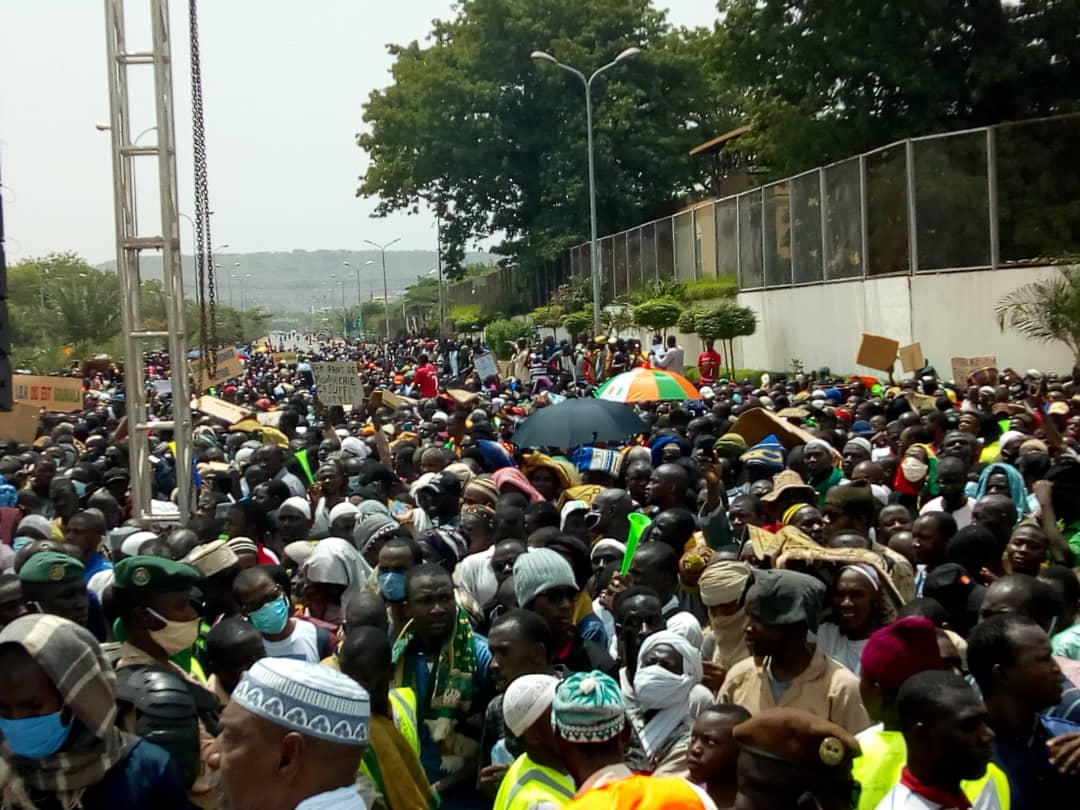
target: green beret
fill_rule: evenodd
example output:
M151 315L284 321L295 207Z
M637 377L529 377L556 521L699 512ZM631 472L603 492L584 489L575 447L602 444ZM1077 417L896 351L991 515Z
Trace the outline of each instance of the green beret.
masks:
M43 551L31 556L21 568L18 575L20 580L27 583L60 584L83 579L84 565L75 558L56 551Z
M126 558L114 566L114 589L144 592L179 592L186 591L201 583L203 578L198 569L188 564L174 561L160 557L140 555Z
M789 625L804 622L810 631L816 631L824 606L826 587L818 578L803 573L781 569L758 569L751 574L751 586L744 596L744 602L752 592L756 597L761 623L767 626Z

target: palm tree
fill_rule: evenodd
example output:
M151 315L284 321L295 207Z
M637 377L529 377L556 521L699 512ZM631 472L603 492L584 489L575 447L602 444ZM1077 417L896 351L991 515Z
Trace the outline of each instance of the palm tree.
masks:
M1074 363L1080 364L1080 266L1060 267L1057 276L1029 283L1011 291L999 299L995 307L995 314L1000 330L1013 329L1029 339L1043 343L1058 341L1065 343L1074 354Z

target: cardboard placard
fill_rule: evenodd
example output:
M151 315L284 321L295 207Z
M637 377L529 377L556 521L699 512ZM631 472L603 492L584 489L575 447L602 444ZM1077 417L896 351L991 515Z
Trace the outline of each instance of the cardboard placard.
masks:
M393 392L384 389L375 393L381 394L380 405L396 409L402 407L412 407L416 405L418 400L393 393Z
M256 419L260 425L272 427L278 427L282 415L282 411L264 411L256 413Z
M474 407L479 400L479 394L463 389L446 389L446 394L460 407L470 408Z
M969 376L977 370L985 368L997 368L997 361L995 356L977 356L975 357L954 357L950 360L953 378L953 382L959 385L966 384Z
M888 338L864 333L856 359L856 364L886 372L891 372L894 366L899 348L899 342Z
M56 412L70 412L83 410L83 384L81 378L57 377L41 375L23 375L15 374L12 379L14 401Z
M205 358L197 358L188 362L189 372L194 381L193 393L198 394L211 388L225 384L228 380L240 377L244 372L235 346L229 346L219 349L216 353L216 372L212 377L210 373L209 364Z
M488 378L499 376L499 371L494 356L489 352L476 355L473 359L473 364L481 380L485 382Z
M317 399L324 405L349 405L362 403L364 399L364 391L362 382L357 370L357 365L354 361L316 362L311 364L313 376L317 387Z
M209 395L204 395L193 401L192 407L202 413L213 418L218 419L230 426L251 416L253 411Z
M920 371L925 365L925 357L923 353L919 341L915 343L899 348L899 356L901 363L902 371L913 373Z
M499 360L497 364L499 375L502 380L507 380L512 376L513 362L509 360L505 361Z
M285 363L286 365L293 366L298 365L297 351L285 351L283 352L276 352L272 354L272 361L275 366Z
M752 446L770 435L775 435L782 445L787 449L807 443L815 438L813 434L780 418L773 413L758 407L742 413L731 427L730 432L737 433L745 439L748 445ZM839 455L835 448L832 453Z
M40 417L40 407L20 402L14 402L10 412L0 412L0 437L10 439L22 444L32 444L36 438Z

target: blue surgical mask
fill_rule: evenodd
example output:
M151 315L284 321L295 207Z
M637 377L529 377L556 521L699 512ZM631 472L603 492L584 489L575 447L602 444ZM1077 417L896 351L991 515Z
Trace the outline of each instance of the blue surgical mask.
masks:
M392 602L400 602L405 600L405 575L399 572L383 571L378 574L378 582L381 594L385 601Z
M84 482L76 479L71 479L71 483L79 498L84 497L88 485Z
M11 749L18 756L29 758L43 758L52 756L64 745L71 731L70 721L65 724L62 719L62 710L51 714L17 719L0 718L0 733Z
M264 605L248 615L249 620L254 627L262 633L273 635L283 632L289 617L289 606L287 598L283 593L280 597Z

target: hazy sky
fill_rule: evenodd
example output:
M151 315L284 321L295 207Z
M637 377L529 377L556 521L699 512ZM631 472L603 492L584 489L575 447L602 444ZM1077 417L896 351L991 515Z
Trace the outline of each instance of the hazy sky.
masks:
M384 45L425 38L433 18L450 16L451 0L313 0L304 3L282 0L204 0L200 5L200 26L214 246L229 243L229 251L363 248L364 238L382 242L401 236L401 249L435 249L432 217L398 215L382 220L370 219L375 202L353 196L367 158L353 140L362 127L362 104L372 89L388 85L391 60ZM109 120L103 4L100 0L4 0L0 40L0 161L8 260L73 249L94 263L115 258L109 134L94 127ZM180 210L192 211L187 2L172 0L174 83ZM657 0L679 25L709 25L716 17L715 0ZM153 100L146 84L132 84L132 135L153 125ZM149 40L147 0L128 0L130 50ZM140 177L140 221L157 221L151 184ZM191 226L181 220L181 239L185 252L190 252ZM154 144L152 131L139 143Z

